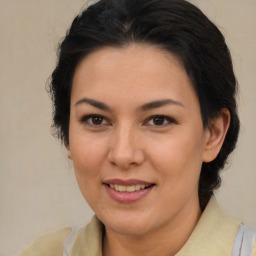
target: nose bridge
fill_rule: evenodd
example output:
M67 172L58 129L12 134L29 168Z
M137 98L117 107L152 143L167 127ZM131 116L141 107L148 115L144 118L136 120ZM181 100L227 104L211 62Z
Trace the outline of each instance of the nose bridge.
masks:
M123 169L127 169L128 168L132 165L138 165L142 162L144 158L143 153L142 146L140 142L139 137L138 130L134 127L133 126L126 123L122 123L124 124L121 124L113 131L111 139L111 144L109 154L109 159L112 163L119 167Z

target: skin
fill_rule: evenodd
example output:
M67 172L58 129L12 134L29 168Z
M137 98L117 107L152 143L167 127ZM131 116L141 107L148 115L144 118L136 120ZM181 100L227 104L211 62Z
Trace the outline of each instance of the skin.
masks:
M154 46L133 44L122 48L107 47L96 51L85 57L75 71L71 94L69 144L68 148L71 154L78 183L83 196L99 218L104 224L106 229L103 247L104 255L139 255L143 253L147 255L173 255L179 251L191 234L201 214L198 196L198 183L202 162L212 161L217 155L223 142L229 123L229 112L225 110L205 128L202 123L199 101L190 81L180 61L172 54ZM131 179L138 179L154 184L153 189L144 197L136 202L125 204L113 200L106 191L103 181L115 178L124 180ZM142 106L149 103L167 99L168 103L153 106L147 108ZM92 119L87 115L98 115ZM166 116L157 119L155 115ZM91 100L102 103L94 104ZM101 109L103 102L105 109Z

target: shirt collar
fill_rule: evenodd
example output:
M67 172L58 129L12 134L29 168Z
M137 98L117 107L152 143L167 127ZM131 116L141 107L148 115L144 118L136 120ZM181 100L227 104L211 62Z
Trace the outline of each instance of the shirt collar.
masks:
M206 256L228 255L232 255L233 245L238 228L241 222L227 214L221 209L216 200L215 196L212 196L200 218L194 230L188 240L181 249L175 256L186 256L191 255L203 256L208 255Z
M215 256L232 255L233 245L238 228L241 223L240 221L230 216L223 211L218 204L214 195L212 197L207 205L190 237L181 249L175 256ZM70 255L81 255L102 256L102 239L104 232L104 226L95 215L86 227L84 231L80 233L73 247L77 249Z

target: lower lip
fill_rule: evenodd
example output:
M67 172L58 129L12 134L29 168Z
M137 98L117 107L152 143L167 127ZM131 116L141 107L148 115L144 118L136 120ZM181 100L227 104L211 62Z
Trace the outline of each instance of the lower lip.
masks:
M116 190L109 187L108 185L104 184L104 186L110 197L116 201L120 203L132 203L137 201L143 198L152 190L154 186L151 186L147 188L140 190L132 192L122 192L116 191Z

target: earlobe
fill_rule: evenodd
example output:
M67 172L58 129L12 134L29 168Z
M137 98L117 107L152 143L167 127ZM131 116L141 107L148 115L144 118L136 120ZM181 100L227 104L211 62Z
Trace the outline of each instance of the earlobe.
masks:
M220 112L217 117L209 121L208 129L203 157L203 162L210 162L214 160L217 156L222 146L225 139L226 134L228 130L230 122L230 113L228 109L224 108Z

